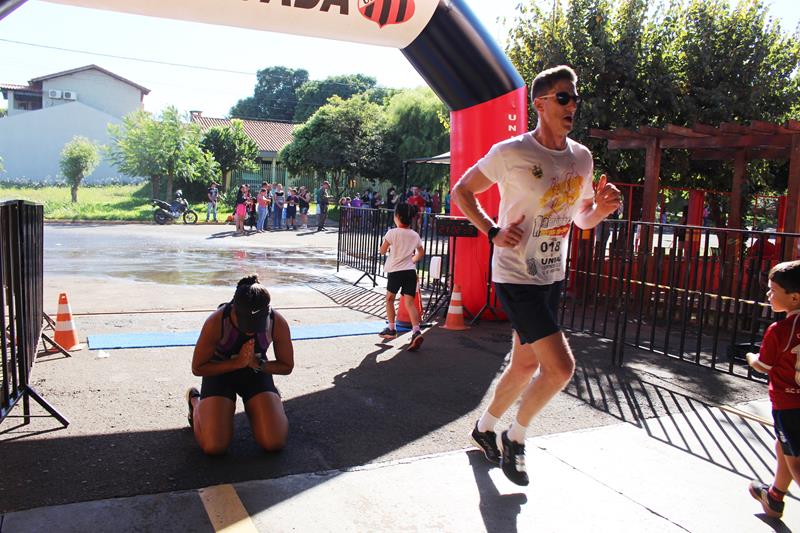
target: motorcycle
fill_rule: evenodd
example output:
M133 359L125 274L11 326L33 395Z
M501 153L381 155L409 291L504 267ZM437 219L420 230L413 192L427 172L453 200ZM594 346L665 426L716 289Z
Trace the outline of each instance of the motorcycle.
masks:
M183 198L182 191L178 190L175 194L175 201L170 204L164 201L157 199L152 199L152 205L156 208L153 214L155 222L160 225L182 218L184 224L196 224L198 216L194 210L190 209L187 201Z

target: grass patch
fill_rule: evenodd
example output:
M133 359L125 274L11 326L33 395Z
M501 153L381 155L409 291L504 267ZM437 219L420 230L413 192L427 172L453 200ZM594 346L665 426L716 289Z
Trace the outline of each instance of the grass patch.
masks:
M0 183L0 200L21 199L43 204L45 220L77 221L151 221L154 209L151 204L151 188L149 183L132 185L112 185L81 187L78 191L78 203L71 202L70 188L65 186L23 187ZM206 207L204 203L190 205L204 221ZM222 208L218 216L224 218L227 214Z

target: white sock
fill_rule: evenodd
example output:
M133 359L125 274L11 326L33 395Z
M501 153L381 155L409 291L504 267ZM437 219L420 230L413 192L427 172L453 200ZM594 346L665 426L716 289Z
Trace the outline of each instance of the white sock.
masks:
M389 322L388 324L388 328L391 330L395 330L396 328L396 326L394 322Z
M412 329L412 334L415 333L420 332L420 327L418 326L413 326Z
M490 414L487 409L483 414L479 420L477 426L479 432L494 431L494 429L499 420L499 419Z
M525 439L527 428L527 426L523 426L515 420L509 429L507 433L508 438L513 441L521 444L525 444Z

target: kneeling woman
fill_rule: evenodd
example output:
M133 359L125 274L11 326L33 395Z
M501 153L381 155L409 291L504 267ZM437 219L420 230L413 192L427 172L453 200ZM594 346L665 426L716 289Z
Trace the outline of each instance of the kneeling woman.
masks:
M258 282L258 276L254 275L240 280L232 301L223 305L208 317L204 324L195 348L192 363L192 374L202 377L202 389L191 388L187 393L190 423L197 441L206 454L222 454L227 450L232 438L237 395L242 397L254 436L259 445L267 451L276 451L285 447L288 431L288 421L278 392L273 381L273 374L288 375L293 371L293 347L287 321L270 306L270 295L267 289ZM273 345L275 360L267 361L266 353L269 345Z

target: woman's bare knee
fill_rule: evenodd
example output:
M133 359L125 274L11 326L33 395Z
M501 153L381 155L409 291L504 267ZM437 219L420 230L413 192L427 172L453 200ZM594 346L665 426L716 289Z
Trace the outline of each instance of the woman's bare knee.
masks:
M282 450L286 445L287 440L286 435L270 435L263 437L256 437L256 440L261 447L266 451L271 452L276 452Z
M205 454L213 456L225 454L227 451L229 443L220 441L208 441L200 443L200 447Z

